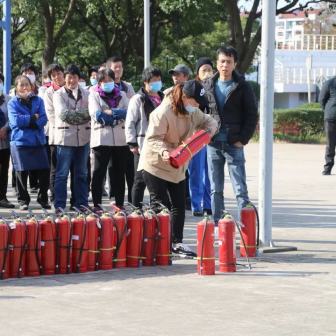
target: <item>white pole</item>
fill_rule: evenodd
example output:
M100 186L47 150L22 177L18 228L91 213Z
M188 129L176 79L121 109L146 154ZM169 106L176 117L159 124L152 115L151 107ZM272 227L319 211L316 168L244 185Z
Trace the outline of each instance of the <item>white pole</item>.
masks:
M311 77L312 59L312 55L308 55L307 60L306 58L307 75L308 93L308 103L311 103Z
M273 136L273 121L274 99L274 73L275 51L275 29L276 1L272 0L264 0L262 14L262 33L261 56L261 83L260 116L260 157L259 180L259 203L260 225L260 243L262 247L268 247L272 246L272 192Z
M144 0L144 66L145 68L149 66L150 64L150 0Z

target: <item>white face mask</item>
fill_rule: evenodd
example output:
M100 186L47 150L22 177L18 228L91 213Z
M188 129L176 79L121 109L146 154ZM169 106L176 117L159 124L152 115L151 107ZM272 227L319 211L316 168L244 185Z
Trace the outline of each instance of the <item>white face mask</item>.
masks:
M81 88L85 88L86 86L86 82L78 82L78 86Z
M36 76L33 74L29 74L25 76L28 77L31 83L34 83L36 79Z

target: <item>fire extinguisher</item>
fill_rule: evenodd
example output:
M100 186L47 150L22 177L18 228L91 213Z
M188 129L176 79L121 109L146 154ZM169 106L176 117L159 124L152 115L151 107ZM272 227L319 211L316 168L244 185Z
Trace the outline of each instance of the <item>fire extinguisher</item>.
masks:
M219 257L219 271L224 273L229 272L236 272L236 243L235 222L232 216L226 214L219 220L218 225L218 235Z
M73 230L71 221L69 217L62 208L57 208L62 211L62 215L55 221L57 225L59 238L59 274L70 274L72 269L71 264L72 266L72 230Z
M95 214L91 213L86 218L87 224L88 246L88 271L98 271L99 267L99 250L101 243L101 239L99 236L99 230L101 234L102 233L101 228L101 224L99 220Z
M127 242L127 217L125 213L121 211L117 211L114 216L113 214L113 219L114 219L118 229L118 232L120 236L118 242L117 240L117 236L115 235L114 243L116 247L115 253L114 256L114 268L126 268Z
M39 222L37 218L33 213L31 209L29 209L29 218L26 222L26 226L28 238L27 237L26 260L26 276L38 276L43 275L43 270L41 262L41 231Z
M156 264L159 266L167 266L172 265L172 238L171 221L171 217L168 208L161 204L162 210L157 214L158 222L158 236L156 254Z
M10 223L9 226L11 230L10 249L9 253L10 275L11 278L16 278L16 277L20 278L25 276L25 254L27 243L28 236L27 235L27 230L25 222L14 212L16 211L11 210L14 218L13 222Z
M109 270L113 268L113 256L115 248L114 243L114 232L116 231L117 238L116 241L118 241L119 237L116 224L112 218L108 213L104 212L99 219L101 223L101 245L99 249L99 270Z
M257 228L256 230L257 215L258 213L255 207L250 203L245 207L241 209L241 221L243 225L241 229L242 233L242 237L243 237L246 244L247 253L249 257L256 257L256 252L258 248L259 238L259 224L258 225L258 234L256 238ZM246 257L246 255L242 241L241 240L240 248L240 252L242 257Z
M198 270L198 274L203 275L215 275L215 241L214 226L215 228L214 222L210 221L207 215L202 221L198 223L197 228L197 240Z
M11 236L10 238L11 230L7 221L0 217L0 259L1 275L0 279L2 280L10 278L9 277L9 258L8 258Z
M41 235L41 262L44 274L45 275L54 275L59 273L59 243L58 228L53 216L43 209L44 213L44 220L40 221Z
M77 212L76 216L72 220L73 231L72 240L72 272L77 273L86 273L88 270L88 244L87 227L87 223L85 215L78 208L74 207Z
M128 217L127 228L128 228L127 235L127 250L126 263L127 267L135 268L142 266L143 253L144 243L143 236L144 238L145 225L145 221L144 217L142 213L139 209L135 209Z
M145 223L144 240L143 238L144 243L143 254L143 266L156 266L156 260L157 246L159 231L159 219L154 211L147 206L146 205L147 209L144 213Z

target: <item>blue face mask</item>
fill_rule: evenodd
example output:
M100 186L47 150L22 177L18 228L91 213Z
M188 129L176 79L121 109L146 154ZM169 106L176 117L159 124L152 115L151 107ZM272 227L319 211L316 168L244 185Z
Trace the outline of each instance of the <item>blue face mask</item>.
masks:
M156 82L154 82L150 83L150 91L155 92L157 92L161 90L162 86L162 82L160 81Z
M97 79L94 78L90 78L90 82L92 86L94 86L98 84Z
M101 87L103 91L108 93L112 92L115 87L114 82L110 82L108 83L103 83L102 82Z
M45 81L45 83L51 83L51 79L49 78L48 77Z
M190 105L187 105L185 108L186 111L190 113L194 113L196 110L198 108Z
M0 84L0 92L3 92L4 86L3 84Z

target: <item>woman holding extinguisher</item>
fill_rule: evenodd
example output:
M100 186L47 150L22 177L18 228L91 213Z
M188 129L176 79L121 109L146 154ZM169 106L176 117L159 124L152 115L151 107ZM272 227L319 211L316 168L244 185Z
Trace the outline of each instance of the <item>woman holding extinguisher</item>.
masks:
M198 129L203 129L209 131L212 137L217 132L217 122L212 118L201 111L198 107L200 105L204 106L208 104L202 84L196 81L188 81L184 83L176 85L155 111L150 114L150 119L148 128L143 146L139 164L138 171L143 170L143 177L150 194L152 205L154 209L158 207L158 203L168 206L168 197L170 198L172 206L171 206L173 238L173 245L172 249L174 254L193 257L197 255L190 248L183 243L183 232L185 216L185 172L188 167L188 163L175 170L170 164L170 153L176 149L181 143L189 138Z

